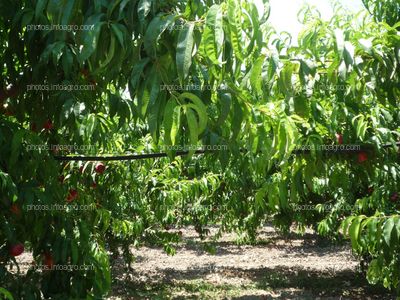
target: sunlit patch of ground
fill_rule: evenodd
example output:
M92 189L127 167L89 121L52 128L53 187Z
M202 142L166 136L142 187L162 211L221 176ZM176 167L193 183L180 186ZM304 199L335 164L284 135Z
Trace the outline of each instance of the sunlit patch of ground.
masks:
M121 260L115 260L113 268L113 290L109 299L275 299L394 299L393 295L381 288L369 286L363 275L357 271L359 264L357 259L352 255L349 247L345 245L334 245L318 242L317 236L308 231L304 237L294 234L284 237L278 235L272 227L266 226L260 231L259 242L252 246L237 246L234 234L226 234L216 244L216 253L213 255L205 251L193 228L183 229L184 244L178 246L176 255L168 256L162 249L145 247L132 251L137 258L132 271L126 271Z

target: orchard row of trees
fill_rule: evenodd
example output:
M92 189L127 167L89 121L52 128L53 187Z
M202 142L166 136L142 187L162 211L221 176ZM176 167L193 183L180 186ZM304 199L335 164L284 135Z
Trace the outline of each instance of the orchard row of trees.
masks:
M106 295L111 286L110 258L122 253L128 266L133 261L128 247L149 243L163 246L170 254L181 236L170 228L193 223L201 238L208 234L207 225L219 223L221 231L237 231L243 242L254 242L258 226L271 217L276 227L284 231L295 223L300 231L311 225L322 235L334 238L349 237L355 253L371 258L366 278L372 283L381 283L389 289L400 289L400 215L400 176L398 148L400 113L400 64L399 5L396 0L363 1L370 14L356 19L337 4L331 21L323 21L316 11L307 6L298 15L304 27L296 45L288 34L276 32L268 23L270 8L266 0L262 16L251 1L195 1L123 0L111 1L5 0L0 2L0 63L2 67L0 93L0 275L0 292L11 299L70 298L98 299ZM122 154L143 152L168 152L168 158L136 161L101 162L60 162L53 156ZM93 267L83 270L43 270L31 267L23 281L7 269L23 251L32 251L36 266L87 265ZM362 150L333 153L315 150L324 145L351 145L362 145ZM200 156L192 156L201 145L223 150ZM186 157L175 157L178 147L190 150ZM297 147L309 147L310 153L298 153ZM81 88L53 89L55 85ZM77 26L83 30L68 30Z

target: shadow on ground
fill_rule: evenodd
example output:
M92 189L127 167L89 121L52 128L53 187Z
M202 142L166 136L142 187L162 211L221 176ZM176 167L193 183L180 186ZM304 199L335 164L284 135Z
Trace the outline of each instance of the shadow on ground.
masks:
M176 256L167 256L159 249L153 247L133 251L137 258L132 270L125 270L122 260L116 260L113 265L113 290L109 299L361 299L378 299L383 300L396 298L383 288L369 285L364 275L357 271L357 262L351 254L349 247L344 245L333 245L325 242L321 243L315 235L308 233L303 239L297 235L281 237L270 229L266 228L262 238L262 242L253 246L237 246L231 236L222 238L216 245L216 255L209 254L202 250L201 242L196 238L191 229L184 231L184 243L178 247Z
M206 267L203 271L199 270L193 271L179 271L169 270L164 274L160 274L159 281L145 282L134 279L140 276L133 271L126 279L117 279L114 283L115 287L121 287L114 289L114 296L123 299L278 299L383 299L394 299L394 296L389 294L382 288L370 286L361 274L347 271L333 273L329 272L311 272L297 268L292 270L286 267L250 269L246 270L233 268L226 268L220 271L210 272L210 268ZM239 285L226 283L210 282L210 274L212 277L237 278L246 279L244 284Z

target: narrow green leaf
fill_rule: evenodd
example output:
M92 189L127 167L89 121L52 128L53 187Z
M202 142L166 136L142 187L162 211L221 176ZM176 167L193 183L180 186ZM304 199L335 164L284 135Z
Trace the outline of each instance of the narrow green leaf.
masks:
M344 46L345 44L344 39L344 35L342 30L340 29L335 29L334 34L335 34L336 42L336 51L340 58L341 57L343 56Z
M105 22L100 22L101 18L105 15L103 14L95 14L97 15L90 16L85 23L85 25L89 25L89 26L93 25L93 29L91 30L82 31L82 47L83 45L81 52L79 56L81 62L82 62L89 58L95 51L97 49L98 41L101 29L104 23Z
M240 61L244 61L243 60L241 41L241 36L242 32L241 31L240 20L239 13L240 15L241 5L235 0L229 0L228 3L228 9L227 13L228 19L228 25L230 33L230 40L236 56Z
M185 80L188 75L190 67L192 63L192 56L194 41L193 37L194 23L185 24L184 29L179 32L178 41L176 53L176 57L177 69L182 86Z
M144 38L144 48L149 56L155 58L157 55L157 47L158 41L161 35L175 20L175 16L171 15L159 15L154 18L150 23L146 31Z
M222 46L223 40L221 41L221 34L223 39L222 19L222 11L220 5L214 4L216 5L211 6L207 14L206 19L206 25L202 36L201 47L205 53L206 58L210 59L212 63L217 65L221 63L218 59L220 51Z
M176 145L177 143L179 133L181 124L181 111L182 107L181 106L177 106L174 108L173 115L173 121L171 131L171 135L172 145Z
M382 273L381 266L378 259L373 259L369 265L367 273L367 279L370 284L374 284L378 283L381 278Z
M171 136L173 123L174 114L174 110L177 105L176 101L174 99L170 99L169 101L168 99L164 112L164 118L163 122L164 128L164 143L168 146L172 145L172 140Z
M24 131L22 130L17 130L12 139L11 146L11 153L10 160L9 164L10 168L13 168L18 159L19 156L21 152L23 138L24 136Z
M186 107L186 114L189 132L189 135L190 147L187 159L190 159L195 152L196 151L196 147L198 140L198 128L199 126L194 112L195 111L188 107Z
M218 119L216 123L217 126L219 126L223 124L227 118L228 118L231 107L231 102L232 102L231 98L231 94L227 93L221 93L219 98L220 100L220 114Z
M131 88L136 89L139 82L144 69L150 60L148 57L146 57L135 64L132 70L132 72L130 80Z
M11 293L5 289L1 287L0 288L0 294L1 294L8 300L14 300L14 299Z
M65 1L63 6L62 9L61 25L66 25L70 24L70 21L72 17L73 11L75 4L75 0L67 0L69 1Z
M251 70L250 77L250 83L253 90L255 90L258 95L262 95L262 84L261 75L262 69L265 59L266 59L264 55L261 55L256 61L253 66Z
M391 238L392 232L395 227L395 224L393 218L388 218L384 224L383 229L383 238L386 243L389 246L387 247L391 247Z
M150 13L153 0L140 0L139 5L138 3L138 8L137 10L140 23L143 24L145 19L149 13Z
M122 48L125 48L124 39L123 27L124 28L121 24L116 24L112 23L111 26L112 30L116 36Z
M200 98L195 95L191 93L182 93L179 97L179 99L183 99L182 100L186 98L191 100L194 104L194 106L193 106L189 104L188 106L196 110L197 113L199 118L199 124L198 133L200 134L204 132L207 126L208 118L207 112L207 108L201 100Z
M355 218L350 226L349 231L350 236L351 240L352 248L356 251L358 252L359 250L359 243L360 227L361 221L366 217L362 216L359 216Z

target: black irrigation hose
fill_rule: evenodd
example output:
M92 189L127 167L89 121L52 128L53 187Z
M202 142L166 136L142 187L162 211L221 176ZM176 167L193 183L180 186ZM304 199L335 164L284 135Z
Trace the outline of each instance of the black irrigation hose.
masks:
M137 160L159 158L168 157L168 153L151 153L147 154L122 155L118 156L54 156L55 160L62 161L114 161L133 160ZM330 149L323 151L330 154L341 153L357 153L371 150L371 146L368 147L364 146L359 149L355 150L341 149ZM212 152L216 152L220 150L198 150L194 152L195 155L199 155ZM310 153L312 151L307 149L305 150L294 150L293 153L294 154ZM183 156L188 155L189 151L177 151L174 156ZM381 147L384 148L389 148L393 146L393 144L386 144ZM400 148L400 142L395 144Z
M133 160L150 159L155 158L159 158L168 157L167 153L150 153L148 154L123 155L117 156L54 156L55 159L59 161L112 161ZM189 151L177 151L175 156L183 156L188 155ZM206 150L198 150L193 154L200 155L206 153ZM213 151L208 151L211 152Z

